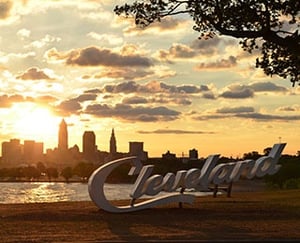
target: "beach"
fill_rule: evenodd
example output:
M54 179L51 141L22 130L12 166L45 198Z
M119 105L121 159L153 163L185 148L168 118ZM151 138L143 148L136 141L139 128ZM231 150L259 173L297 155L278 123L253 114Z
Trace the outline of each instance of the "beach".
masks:
M230 198L220 194L216 199L211 196L197 197L193 204L184 204L182 209L175 203L131 213L117 214L109 213L97 208L92 201L78 202L37 203L19 204L0 204L0 236L1 242L114 242L144 242L148 241L157 242L180 241L184 242L189 241L255 241L266 240L271 241L300 240L300 190L288 190L286 191L234 191ZM120 200L113 203L120 205L128 204L127 200Z

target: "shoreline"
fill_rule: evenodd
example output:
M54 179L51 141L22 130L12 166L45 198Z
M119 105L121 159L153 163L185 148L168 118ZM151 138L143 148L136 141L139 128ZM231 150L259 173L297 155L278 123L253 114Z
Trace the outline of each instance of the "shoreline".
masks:
M92 201L76 202L39 203L17 204L0 204L0 236L1 242L83 242L117 241L121 242L174 241L245 241L257 241L264 240L269 241L300 240L300 190L285 191L236 192L228 199L224 194L215 198L211 196L197 197L193 204L184 204L182 209L175 203L131 213L113 214L97 208ZM129 200L116 200L115 204L120 205L127 204Z

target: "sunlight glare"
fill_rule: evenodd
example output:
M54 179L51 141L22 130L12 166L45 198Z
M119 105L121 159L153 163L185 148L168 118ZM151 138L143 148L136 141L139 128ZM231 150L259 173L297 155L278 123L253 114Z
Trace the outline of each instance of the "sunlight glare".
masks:
M15 104L13 108L14 114L13 112L14 122L14 132L20 138L27 139L44 142L46 140L53 139L57 137L58 126L59 122L59 118L54 116L50 111L50 110L45 107L39 106L35 104L31 103L25 103L21 104Z

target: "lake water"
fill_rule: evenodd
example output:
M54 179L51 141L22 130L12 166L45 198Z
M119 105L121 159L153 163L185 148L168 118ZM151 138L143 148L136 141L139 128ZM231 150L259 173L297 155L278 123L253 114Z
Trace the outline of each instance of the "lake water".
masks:
M41 182L10 183L6 182L4 183L0 183L0 204L9 203L23 203L50 202L73 201L91 201L88 191L88 184L82 183L75 183L53 182ZM129 195L131 191L132 184L105 184L104 191L105 189L105 194L108 200L130 199ZM197 192L196 195L204 195L208 193Z

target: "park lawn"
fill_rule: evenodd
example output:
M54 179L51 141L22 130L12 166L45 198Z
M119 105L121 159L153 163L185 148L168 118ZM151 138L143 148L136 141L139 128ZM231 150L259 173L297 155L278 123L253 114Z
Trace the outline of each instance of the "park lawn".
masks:
M0 242L88 242L111 241L135 241L139 242L152 241L180 240L184 241L191 240L209 240L213 241L220 240L248 240L252 241L265 240L300 240L300 190L287 190L285 191L248 192L235 192L230 199L223 195L213 198L212 196L198 197L192 205L185 205L180 209L176 203L131 213L117 214L109 213L97 208L92 202L69 202L22 204L0 204ZM116 204L125 204L129 201L117 201Z

